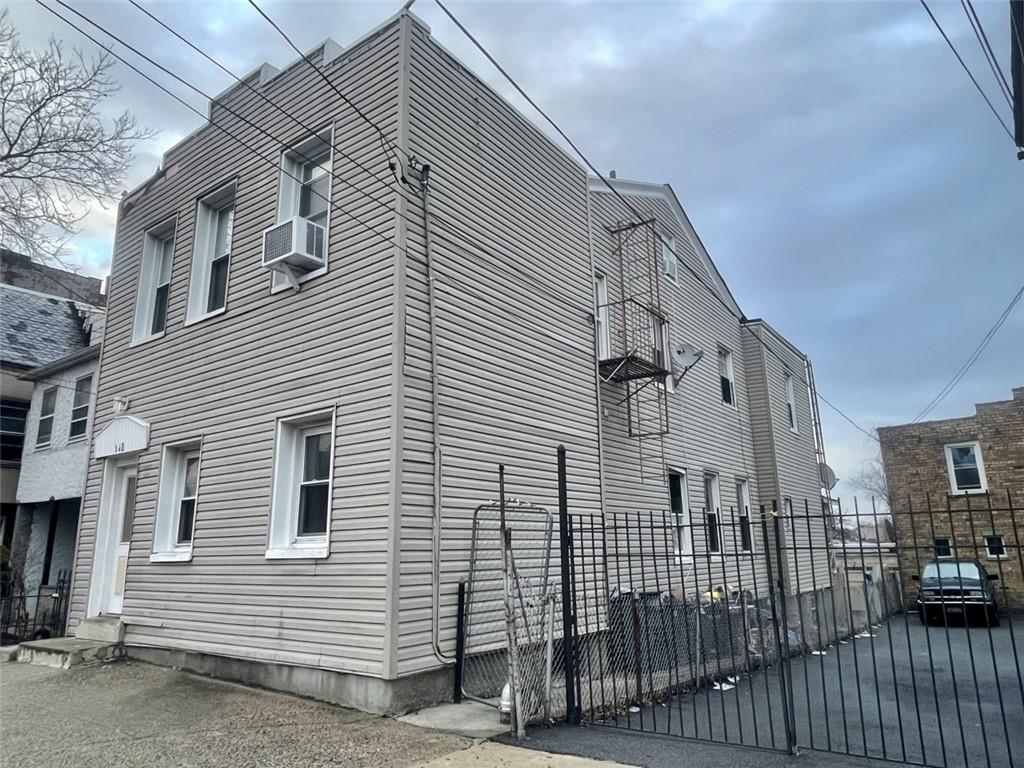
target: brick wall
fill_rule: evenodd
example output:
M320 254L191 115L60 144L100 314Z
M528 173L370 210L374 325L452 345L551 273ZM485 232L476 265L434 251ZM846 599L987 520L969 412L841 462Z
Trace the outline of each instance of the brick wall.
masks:
M950 537L956 558L977 558L987 569L1001 577L995 585L1003 608L1024 611L1024 552L1019 548L1024 539L1024 387L1013 389L1013 400L977 404L975 416L881 428L878 432L898 540L901 570L907 595L916 593L916 586L910 578L934 558L933 542L936 537ZM987 483L987 494L953 494L945 454L946 444L978 440ZM1000 560L988 557L984 536L994 533L1003 536L1007 555Z

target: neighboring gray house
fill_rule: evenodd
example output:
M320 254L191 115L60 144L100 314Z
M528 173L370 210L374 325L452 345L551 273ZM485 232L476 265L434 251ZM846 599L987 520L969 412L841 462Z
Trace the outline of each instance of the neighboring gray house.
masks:
M300 59L279 71L265 64L210 104L211 119L232 134L206 124L167 152L158 173L121 202L109 294L110 307L99 374L93 446L80 524L70 621L80 636L121 636L130 655L303 693L375 711L395 712L449 697L457 582L467 574L473 510L497 495L497 464L507 464L507 494L556 509L556 446L567 446L573 513L669 506L669 474L683 471L695 508L706 474L720 477L715 505L732 504L741 478L753 508L770 492L819 496L807 389L794 388L791 399L800 434L774 435L787 396L784 381L746 352L739 322L680 273L670 341L692 340L710 353L671 394L671 422L664 449L619 435L622 415L599 378L602 311L594 280L612 257L603 223L617 218L583 168L436 42L423 22L405 11L345 48L329 40L308 54L330 85ZM734 302L667 187L637 184L635 190L732 307ZM722 383L712 349L730 348L735 408L721 409ZM754 414L754 390L773 403L768 420Z
M103 307L77 299L102 302L99 280L25 262L24 258L5 250L3 257L3 278L18 284L0 283L0 351L3 361L3 527L5 590L22 589L29 595L42 586L54 584L62 571L68 577L72 568L79 504L84 488L87 459L88 422L103 314ZM62 292L54 295L24 288L23 284Z

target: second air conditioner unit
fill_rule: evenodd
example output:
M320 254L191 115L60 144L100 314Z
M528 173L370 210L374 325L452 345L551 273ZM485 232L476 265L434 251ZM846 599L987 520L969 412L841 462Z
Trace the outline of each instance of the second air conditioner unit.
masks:
M282 270L290 273L299 272L309 272L323 267L325 263L325 244L326 234L323 226L301 217L296 216L283 221L263 231L263 247L262 264L265 268Z

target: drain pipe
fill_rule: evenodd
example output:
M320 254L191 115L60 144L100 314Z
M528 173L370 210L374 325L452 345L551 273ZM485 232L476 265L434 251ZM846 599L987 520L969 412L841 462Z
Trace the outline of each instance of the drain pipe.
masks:
M439 368L436 326L436 299L432 255L433 243L431 230L429 178L431 166L423 165L420 170L420 186L422 198L425 246L425 260L428 306L429 344L430 348L433 449L434 468L433 477L432 550L432 647L435 657L445 665L455 664L456 659L444 653L440 647L440 567L441 553L443 456L440 432L439 393Z

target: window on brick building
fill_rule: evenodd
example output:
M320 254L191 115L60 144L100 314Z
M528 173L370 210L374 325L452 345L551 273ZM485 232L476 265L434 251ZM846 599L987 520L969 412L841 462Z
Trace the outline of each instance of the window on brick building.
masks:
M949 558L953 556L950 537L936 537L934 540L934 552L936 558Z
M945 446L945 451L951 489L955 493L982 493L987 490L987 486L980 445L976 440L962 443L949 444Z
M993 534L985 536L985 540L986 554L989 559L1003 559L1007 556L1005 543L1002 535Z

